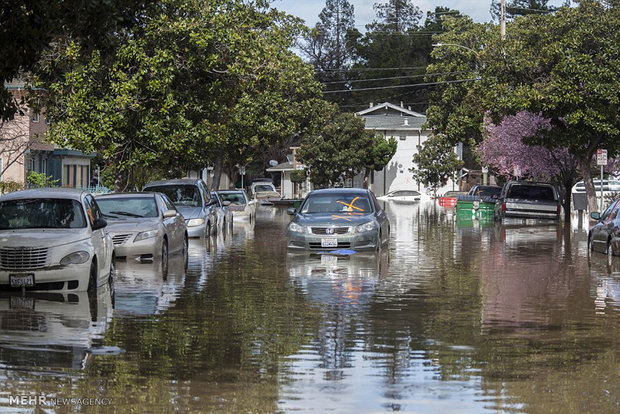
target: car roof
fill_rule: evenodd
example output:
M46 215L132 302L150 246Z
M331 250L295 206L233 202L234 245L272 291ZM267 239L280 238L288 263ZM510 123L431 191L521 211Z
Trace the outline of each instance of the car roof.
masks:
M143 188L154 186L180 185L195 185L203 180L196 178L184 178L182 179L175 179L165 180L153 181L146 184Z
M349 194L368 195L370 191L368 189L354 188L329 188L325 189L321 189L315 190L309 193L308 196L312 195L333 194Z
M142 198L152 197L155 195L161 193L153 192L120 192L116 193L112 193L100 194L95 196L96 199L105 198L137 198L135 197Z
M0 197L0 201L14 200L19 199L46 198L71 199L79 201L86 195L90 193L84 189L66 188L40 188L38 189L28 189L9 193Z

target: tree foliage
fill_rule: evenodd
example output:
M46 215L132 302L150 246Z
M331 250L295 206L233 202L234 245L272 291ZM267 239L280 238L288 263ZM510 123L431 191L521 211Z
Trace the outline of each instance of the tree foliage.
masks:
M363 120L349 113L337 113L336 109L332 107L333 113L323 127L317 134L305 137L303 144L297 153L301 162L305 165L310 181L320 187L332 186L346 179L351 179L362 171L367 175L373 170L381 170L394 155L396 148L396 142L393 138L388 142L383 138L370 131L365 130Z
M245 164L262 153L267 145L276 145L285 137L312 129L326 104L320 99L320 86L313 78L312 69L289 50L302 28L299 20L270 8L267 1L224 0L165 0L159 3L159 9L121 38L113 53L104 54L99 49L87 54L75 41L57 45L55 52L60 58L49 57L43 62L40 83L49 90L48 113L52 120L50 135L55 142L85 151L96 150L112 163L118 174L116 188L128 187L131 170L153 167L169 176L181 175L189 169L200 169L210 164L215 166L216 187L225 165ZM56 77L58 65L63 68L64 76Z
M422 146L418 146L418 151L413 157L413 162L417 165L410 170L413 174L413 178L422 182L424 186L431 190L435 195L439 188L447 184L448 180L455 177L455 175L463 166L463 161L459 159L451 142L444 135L432 135Z

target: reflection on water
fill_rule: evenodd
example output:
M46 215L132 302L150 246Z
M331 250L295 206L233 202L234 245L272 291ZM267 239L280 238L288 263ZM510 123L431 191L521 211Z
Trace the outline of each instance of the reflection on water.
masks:
M455 212L432 203L401 204L384 202L392 226L391 242L381 253L357 253L347 257L292 253L286 251L284 229L289 219L284 209L260 208L256 223L235 222L232 232L190 242L187 269L182 257L171 258L169 275L162 275L157 264L118 263L113 312L111 299L81 300L65 294L62 301L44 297L0 299L0 406L12 411L8 395L36 393L60 396L82 395L112 398L114 412L266 412L310 411L361 412L398 411L425 413L450 412L617 413L620 402L619 360L620 256L609 266L604 255L587 254L585 232L563 224L502 224L456 217Z

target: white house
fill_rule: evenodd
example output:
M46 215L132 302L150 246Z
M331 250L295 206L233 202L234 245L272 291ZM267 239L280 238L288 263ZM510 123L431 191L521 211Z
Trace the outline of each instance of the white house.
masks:
M398 146L395 155L384 169L375 173L371 180L371 187L376 195L383 195L391 191L405 189L415 190L425 193L426 189L423 184L413 179L412 173L408 170L414 166L413 155L418 152L418 145L423 146L431 132L423 127L426 122L426 116L397 105L386 102L378 105L370 104L369 108L355 114L365 120L366 129L375 131L382 134L387 139L393 137L397 140ZM449 181L446 186L438 190L440 194L448 190L459 189L455 182ZM462 157L457 146L457 154Z

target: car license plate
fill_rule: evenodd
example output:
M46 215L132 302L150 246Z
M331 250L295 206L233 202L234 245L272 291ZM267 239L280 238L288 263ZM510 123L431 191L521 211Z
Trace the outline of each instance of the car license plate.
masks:
M11 287L30 287L34 286L34 274L9 274L10 284Z
M336 265L338 264L338 260L337 256L330 255L326 254L325 254L321 256L321 264L324 265Z
M34 308L34 299L30 297L22 297L12 296L10 299L10 309L33 310Z
M337 247L338 245L337 239L333 239L323 238L321 240L321 247Z

